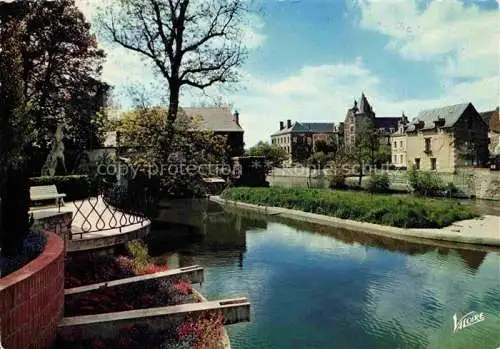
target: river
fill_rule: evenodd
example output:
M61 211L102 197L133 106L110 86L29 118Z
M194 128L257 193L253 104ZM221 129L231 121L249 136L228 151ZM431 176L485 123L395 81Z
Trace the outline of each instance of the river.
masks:
M150 253L157 262L167 262L172 267L199 264L205 268L205 282L199 290L209 299L248 297L251 303L252 322L227 326L233 349L291 349L295 348L356 349L378 348L495 349L500 346L500 254L496 252L467 250L412 243L296 222L275 217L266 218L252 213L240 211L224 211L211 205L198 229L189 232L176 228L154 228L149 245ZM454 333L453 315L460 317L472 311L483 313L485 320Z

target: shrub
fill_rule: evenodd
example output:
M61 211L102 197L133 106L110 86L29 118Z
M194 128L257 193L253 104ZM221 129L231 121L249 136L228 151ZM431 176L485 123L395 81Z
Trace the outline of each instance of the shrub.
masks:
M68 201L81 200L90 197L90 184L88 176L82 175L70 175L68 176L52 176L34 177L30 178L29 186L34 186L55 185L59 193L63 193L66 194L65 200Z
M33 233L28 234L23 243L24 249L29 259L33 259L37 257L44 249L47 241L47 237L43 234Z
M386 193L390 191L390 181L389 177L387 173L382 173L384 174L373 174L369 179L367 190L370 192L375 193Z
M288 188L270 187L272 188L230 188L221 197L225 199L263 205L294 209L337 217L384 225L406 228L438 228L446 226L458 220L470 219L476 216L470 208L453 201L446 200L428 199L405 197L398 197L383 195L377 195L361 192L334 191L322 189Z
M330 183L329 187L333 189L343 189L347 188L345 175L344 174L336 173L337 174L333 174L330 178Z
M22 249L19 253L14 256L0 256L0 270L1 278L21 268L28 263L40 255L43 251L45 247L47 240L46 236L42 234L34 233L29 233L23 241Z
M151 265L151 259L149 255L147 247L139 240L130 241L127 245L128 250L132 256L132 261L131 261L133 269L142 275L143 271Z
M408 176L409 182L413 190L417 195L426 196L435 196L439 197L446 196L454 196L458 194L458 188L454 184L450 182L446 184L441 178L438 174L431 172L422 172L415 169L408 170Z

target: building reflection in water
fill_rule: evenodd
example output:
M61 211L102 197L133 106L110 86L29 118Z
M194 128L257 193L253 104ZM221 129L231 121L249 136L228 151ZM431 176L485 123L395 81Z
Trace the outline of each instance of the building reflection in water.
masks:
M208 267L237 265L242 269L246 247L246 232L266 231L269 222L281 223L301 231L307 231L313 234L326 235L350 245L356 244L414 256L436 251L444 256L456 251L471 272L475 273L481 265L489 251L475 251L457 247L453 243L440 242L439 246L367 234L286 219L275 216L266 216L253 212L221 207L220 205L206 200L179 200L175 202L170 201L160 213L159 220L154 222L152 232L148 239L148 245L150 253L158 263L167 263L172 267L181 267L196 264Z

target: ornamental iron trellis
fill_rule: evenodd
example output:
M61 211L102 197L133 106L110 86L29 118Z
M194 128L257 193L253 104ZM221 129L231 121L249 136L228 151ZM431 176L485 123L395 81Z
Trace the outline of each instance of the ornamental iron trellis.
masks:
M123 186L103 183L100 187L96 196L73 202L74 207L71 225L72 237L78 236L82 239L84 234L109 231L116 229L122 233L122 228L139 224L142 226L149 221L147 213L154 203L154 201L146 188L130 190Z

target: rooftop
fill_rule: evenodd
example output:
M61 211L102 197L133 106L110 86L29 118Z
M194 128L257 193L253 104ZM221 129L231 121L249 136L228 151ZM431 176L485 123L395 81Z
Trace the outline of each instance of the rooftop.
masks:
M334 123L322 122L293 122L291 127L285 128L274 133L273 136L276 135L291 133L301 133L305 132L314 133L329 133L333 132L334 127Z
M214 108L182 108L188 117L201 117L202 123L200 126L201 130L211 131L218 132L244 132L238 121L232 113L229 108L222 107L224 108L212 107Z
M473 105L470 103L462 103L448 106L431 109L424 110L420 112L418 116L414 119L410 123L407 130L411 132L416 129L416 125L420 122L424 122L423 130L427 130L435 128L435 124L434 122L440 119L444 119L444 123L443 127L447 128L449 127L453 127L468 107Z

